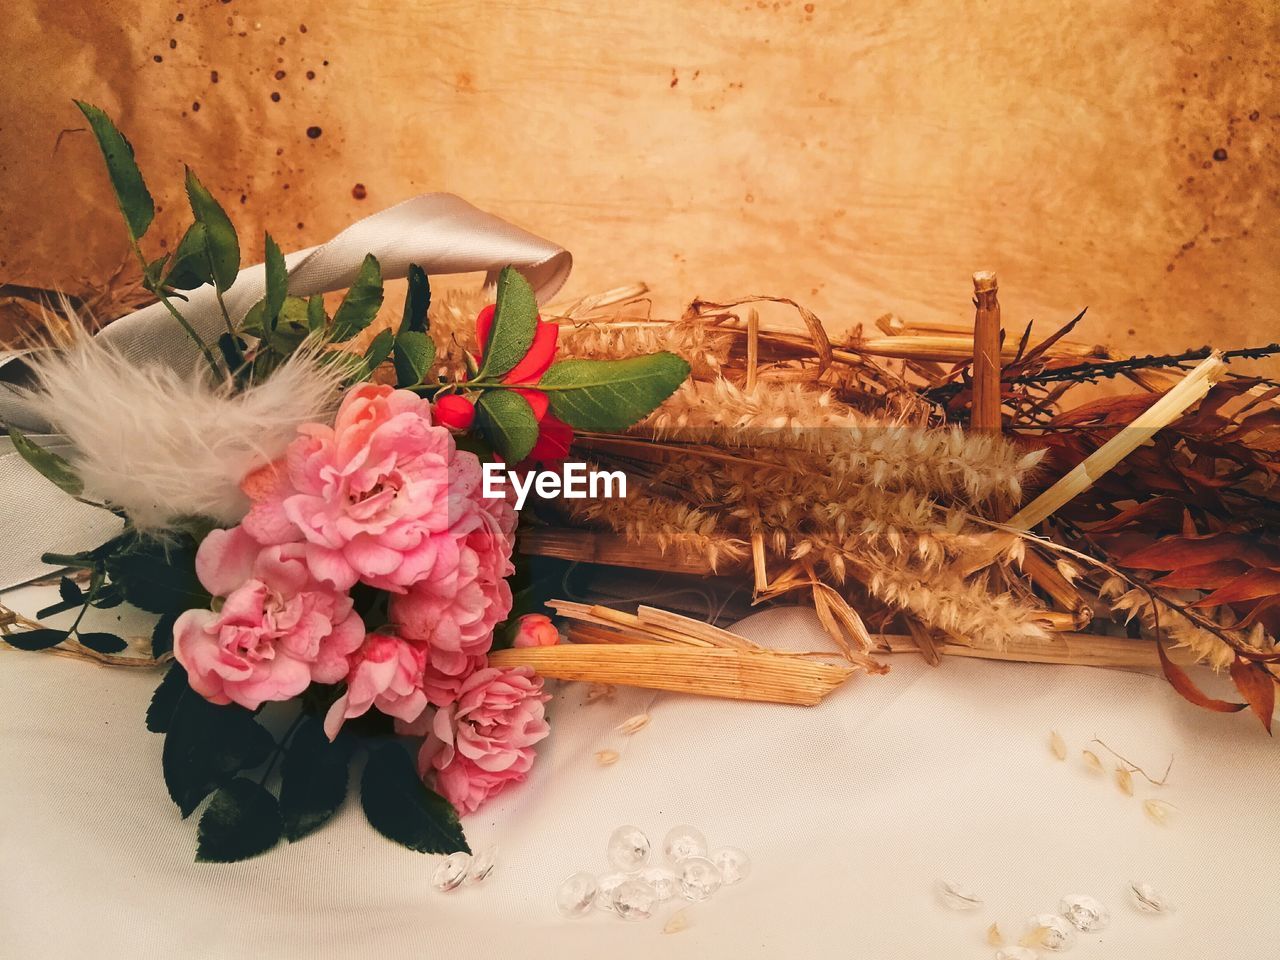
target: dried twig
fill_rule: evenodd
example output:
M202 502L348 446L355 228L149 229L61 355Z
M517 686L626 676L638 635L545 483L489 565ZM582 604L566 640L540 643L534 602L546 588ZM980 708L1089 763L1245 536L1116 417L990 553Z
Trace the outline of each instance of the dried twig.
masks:
M1139 773L1150 783L1155 786L1162 786L1166 784L1174 759L1172 753L1164 774L1158 780L1153 778L1139 766L1126 758L1095 736L1091 741L1102 747L1127 766L1131 772Z

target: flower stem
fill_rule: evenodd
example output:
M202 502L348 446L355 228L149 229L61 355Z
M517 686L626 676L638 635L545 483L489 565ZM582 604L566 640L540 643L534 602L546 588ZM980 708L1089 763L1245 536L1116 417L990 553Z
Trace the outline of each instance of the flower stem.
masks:
M136 239L131 239L132 247L142 269L144 286L155 295L200 349L208 366L216 378L221 376L216 359L208 346L189 322L177 309L158 284L153 284L148 274L148 265Z

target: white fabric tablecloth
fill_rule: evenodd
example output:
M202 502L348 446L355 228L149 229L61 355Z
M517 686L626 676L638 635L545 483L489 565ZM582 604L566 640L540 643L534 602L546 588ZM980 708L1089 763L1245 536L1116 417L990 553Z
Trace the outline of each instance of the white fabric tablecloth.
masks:
M1062 894L1091 893L1111 907L1112 923L1104 933L1081 936L1071 955L1082 958L1261 958L1275 955L1279 752L1252 717L1214 715L1189 706L1159 679L1133 673L958 660L931 669L912 656L897 656L888 677L857 678L818 708L789 708L621 690L615 702L584 705L585 686L563 684L550 706L553 730L530 780L466 821L473 847L497 842L499 863L487 884L441 895L428 883L436 860L395 847L367 826L354 796L333 823L305 841L237 865L194 864L195 820L181 822L159 773L162 738L144 731L143 716L156 675L7 651L0 654L0 949L3 958L92 957L166 960L261 957L584 957L991 958L984 931L994 921L1015 940L1027 916L1055 908ZM688 909L689 928L663 935L672 904L646 923L627 923L599 913L579 922L560 919L551 901L559 880L580 868L605 873L604 845L614 826L634 822L655 841L679 821L698 825L714 845L739 845L754 858L750 879ZM1169 785L1157 791L1135 775L1136 797L1124 796L1111 777L1088 773L1078 753L1094 735L1158 775L1175 755ZM768 611L740 624L743 634L776 646L823 649L824 639L810 612ZM983 909L961 914L940 906L934 884L941 876L962 878L986 900ZM1140 915L1125 894L1130 879L1149 880L1178 906L1173 915ZM1156 795L1177 806L1165 827L1147 820L1140 801ZM647 709L653 722L629 739L612 731L621 720ZM1067 763L1055 761L1047 744L1051 728L1060 731L1073 752ZM623 754L617 765L601 768L592 755L609 747ZM28 593L19 605L30 610L48 597Z

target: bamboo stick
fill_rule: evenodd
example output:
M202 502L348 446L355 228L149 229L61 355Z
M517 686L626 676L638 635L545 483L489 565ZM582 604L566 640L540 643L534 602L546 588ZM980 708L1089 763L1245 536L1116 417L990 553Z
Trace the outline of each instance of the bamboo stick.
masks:
M973 274L976 313L973 340L973 377L970 413L970 428L976 431L997 433L1001 431L1001 319L996 274L984 271Z
M910 335L936 335L950 337L971 337L972 327L960 323L929 321L913 321L909 324L901 321L901 329L891 330L880 327L885 334ZM1105 346L1098 344L1089 344L1079 340L1064 338L1056 342L1047 354L1054 357L1088 359L1108 359L1111 355ZM1049 337L1032 336L1028 342L1028 349L1034 348ZM1016 356L1016 344L1002 351L1002 356Z
M749 392L754 390L757 380L757 374L759 359L759 333L760 323L758 311L753 307L748 315L747 336L747 367L745 389Z
M1089 488L1134 450L1204 397L1212 386L1225 373L1225 365L1217 351L1195 367L1179 384L1169 391L1114 437L1011 518L1006 525L1024 530L1032 529L1068 502Z
M1027 550L1023 556L1022 567L1036 585L1046 592L1063 611L1071 615L1072 621L1071 629L1081 630L1092 620L1093 612L1081 594L1062 574L1057 567L1033 550Z
M654 544L629 542L623 537L594 531L552 527L535 527L520 531L517 546L523 554L649 570L706 575L746 567L728 558L715 567L704 557L684 553L677 548L664 551Z
M857 672L851 668L765 651L747 651L719 648L699 649L623 644L615 645L561 644L549 647L515 648L490 653L489 664L496 667L530 666L541 676L565 680L615 684L740 700L814 706Z
M759 646L739 635L709 623L664 610L644 605L640 605L636 611L641 623L685 632L692 636L712 643L717 646L738 649L761 649Z
M698 647L711 647L715 645L709 641L690 635L686 632L642 621L639 616L601 605L591 606L590 613L601 621L631 628L660 639L664 638L675 642Z
M930 383L938 383L947 376L947 370L941 365L935 361L919 360L908 360L906 365L920 376ZM878 329L887 335L893 337L911 335L906 322L896 315L888 312L875 320Z

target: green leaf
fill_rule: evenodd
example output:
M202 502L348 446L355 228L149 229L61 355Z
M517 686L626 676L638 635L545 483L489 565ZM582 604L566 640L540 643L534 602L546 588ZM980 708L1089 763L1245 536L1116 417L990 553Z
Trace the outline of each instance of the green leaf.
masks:
M76 638L84 646L99 653L108 654L117 654L128 648L128 643L118 636L107 632L81 632L77 631Z
M31 651L43 650L55 646L67 638L69 631L42 628L23 632L0 635L2 639L10 645L20 650Z
M49 617L83 606L84 600L73 600L69 601L63 600L40 609L36 613L36 620L43 620Z
M316 717L308 717L301 724L289 744L281 769L280 805L284 823L284 835L291 842L297 841L320 827L332 817L345 801L348 784L348 768L351 752L348 739L343 736L331 744L325 736L321 722Z
M224 292L234 283L240 267L240 251L235 229L225 211L198 179L189 166L186 170L185 185L192 212L196 220L205 230L205 245L213 281L217 289Z
M64 602L75 604L83 602L84 595L79 585L68 577L64 576L59 580L59 595Z
M169 269L162 282L162 286L184 290L191 290L213 281L207 244L207 230L203 224L195 223L186 231L174 253L173 259Z
M484 435L493 446L496 452L509 464L519 463L529 455L538 438L539 426L531 407L523 397L509 389L484 390L476 404L477 420Z
M402 327L400 333L396 336L393 356L397 377L397 386L402 387L414 386L421 383L434 361L436 350L434 342L427 333L413 330L406 330Z
M333 341L341 342L351 339L371 323L383 301L383 288L380 266L373 254L368 254L363 261L356 278L334 316L332 334Z
M265 327L274 328L287 295L288 279L287 267L279 247L269 234L265 234L265 264L266 286L263 321Z
M568 359L554 364L541 378L537 388L547 391L552 413L576 429L611 432L623 430L644 418L676 390L691 372L688 363L674 353L662 352L618 360Z
M76 104L88 121L103 155L115 195L132 237L136 240L144 235L154 216L154 203L135 161L132 145L116 127L104 111L93 105L77 100Z
M218 790L199 823L197 861L225 863L240 861L260 854L275 846L281 836L282 822L276 798L262 786L242 777L237 777Z
M319 295L314 295L306 301L306 318L309 329L313 331L322 330L327 326L328 320L323 297Z
M412 850L424 853L446 854L459 851L470 852L455 809L447 800L425 787L414 768L413 760L399 744L389 744L372 750L361 780L361 802L368 821L383 836Z
M107 572L113 582L121 585L128 601L146 612L162 614L209 606L210 596L200 583L195 572L196 540L188 534L173 534L164 541L137 536L119 552L105 559Z
M146 726L148 730L158 733L164 733L168 731L183 698L187 696L197 696L190 688L185 668L175 662L171 666L154 692L146 714Z
M511 370L529 352L536 330L538 308L534 292L526 279L514 267L507 266L501 270L497 284L495 313L488 341L483 347L483 359L479 374L479 379L497 379Z
M189 816L210 792L239 772L262 764L275 746L273 739L248 710L235 705L220 706L212 704L197 696L182 697L171 719L162 754L162 767L167 788L184 817Z
M379 332L370 344L364 356L367 371L371 374L384 362L391 353L395 338L394 334L389 328Z
M153 658L158 658L173 651L173 629L180 612L172 611L162 615L156 623L151 633L151 654Z
M100 609L109 609L120 605L124 600L124 591L118 584L107 584L100 589L91 602L94 607Z
M417 264L410 264L408 272L408 286L401 325L398 332L402 334L408 332L426 333L428 326L428 313L431 297L429 281L426 272Z
M224 333L219 336L217 345L228 370L234 373L240 370L245 363L243 345L240 340L229 333Z
M13 428L8 428L8 435L18 453L38 472L65 492L73 496L80 496L83 492L83 482L65 459L41 447Z

